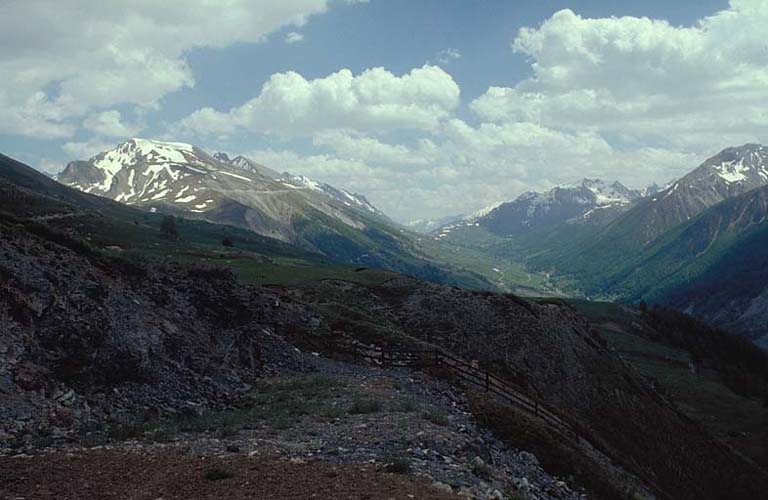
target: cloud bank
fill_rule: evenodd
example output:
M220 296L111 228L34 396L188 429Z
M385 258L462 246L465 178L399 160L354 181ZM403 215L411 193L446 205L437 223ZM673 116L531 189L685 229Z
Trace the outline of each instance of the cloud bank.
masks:
M112 0L107 2L98 0L27 0L0 2L0 75L0 133L44 137L71 137L78 127L74 119L97 109L106 109L119 104L129 104L141 107L156 107L163 96L195 84L194 75L184 56L185 52L198 47L224 48L237 42L259 43L271 33L287 26L302 26L310 16L327 11L329 0L281 0L277 2L254 2L247 0L227 0L226 4L204 0L174 0L154 1Z

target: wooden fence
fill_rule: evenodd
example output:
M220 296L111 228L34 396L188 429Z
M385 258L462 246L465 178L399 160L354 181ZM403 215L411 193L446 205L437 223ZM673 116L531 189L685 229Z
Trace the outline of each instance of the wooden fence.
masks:
M578 435L573 426L534 399L523 394L510 384L477 365L437 349L419 349L385 348L356 343L337 350L382 367L403 367L415 369L435 368L447 370L463 383L480 389L499 398L508 404L530 415L542 420L551 426L574 437Z

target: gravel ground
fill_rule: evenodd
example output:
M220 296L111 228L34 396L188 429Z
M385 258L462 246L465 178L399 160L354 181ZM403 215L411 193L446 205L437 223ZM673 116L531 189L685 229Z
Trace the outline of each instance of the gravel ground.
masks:
M291 466L302 466L300 471L336 467L344 471L361 467L383 484L397 484L394 496L377 496L381 491L370 491L368 497L351 489L338 496L320 496L316 498L401 498L402 485L432 484L432 490L476 499L522 498L533 499L580 499L586 497L542 470L535 456L525 451L510 449L487 431L479 427L469 412L465 396L455 388L421 373L403 369L384 369L334 361L305 353L301 372L285 371L256 387L253 400L237 411L200 417L208 431L191 424L195 432L183 427L158 441L155 434L125 441L102 444L90 452L71 445L29 459L6 462L12 464L26 464L27 478L39 467L67 462L67 453L75 453L76 470L86 474L89 466L94 466L94 484L113 481L91 454L104 453L117 465L123 453L127 463L142 455L149 461L169 462L181 472L187 465L192 468L188 473L179 472L178 479L199 473L199 460L222 461L240 470L248 463L270 464L275 470L276 485L284 478L286 492L258 498L292 498L293 477L303 473ZM22 496L31 483L18 480L13 494ZM41 472L42 484L59 485L56 474L49 477ZM88 498L75 496L49 497L42 495L23 498ZM191 498L208 498L210 488ZM414 498L444 498L427 495L420 491ZM160 476L153 485L164 486ZM388 469L408 474L387 474ZM131 481L125 480L120 487L129 487ZM318 487L318 495L330 494ZM420 480L413 484L408 477ZM162 498L178 498L162 494Z

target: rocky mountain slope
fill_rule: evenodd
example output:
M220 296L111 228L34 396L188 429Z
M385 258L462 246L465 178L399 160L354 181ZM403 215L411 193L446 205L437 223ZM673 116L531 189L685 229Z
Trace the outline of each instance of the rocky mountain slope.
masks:
M472 219L496 234L507 236L545 227L550 227L572 219L589 218L597 212L604 210L612 211L625 210L641 197L641 192L627 188L618 182L607 183L598 179L585 179L576 185L556 187L544 193L529 192L522 195L513 201L499 205L488 213Z
M480 286L493 286L482 277L461 271L444 262L437 262L418 248L412 234L392 224L363 197L304 177L278 173L243 157L231 158L220 152L212 156L197 147L188 144L132 139L87 161L71 162L58 178L59 182L77 189L154 212L180 215L240 227L312 252L320 253L335 261L370 267L388 268L430 280Z
M331 313L327 327L337 339L351 338L366 342L386 341L391 347L424 343L441 346L467 359L472 359L515 383L530 394L542 398L581 428L591 430L586 438L602 454L656 487L654 491L659 498L738 498L742 481L749 481L746 476L734 481L709 476L713 470L741 475L740 466L733 468L729 451L716 445L701 447L701 442L710 442L701 428L687 419L642 377L617 357L585 320L574 311L556 303L531 303L514 297L435 286L408 279L395 279L374 287L335 282L324 282L313 288L294 291L292 295L314 304L320 312ZM580 456L593 456L581 462L588 470L570 471L578 477L606 489L597 497L620 498L628 493L617 491L613 469L602 469L601 460L578 447ZM495 415L509 413L513 409L481 404L477 409L490 425L497 423ZM744 462L745 468L762 481L765 474ZM568 463L562 455L555 462ZM343 303L345 314L338 313Z
M747 144L740 147L727 148L705 162L700 166L665 189L644 200L618 220L604 238L611 238L617 235L631 233L633 238L641 245L647 245L666 231L694 217L707 208L733 197L768 184L768 148L755 144Z
M327 486L316 498L335 498L343 494L385 499L395 495L432 499L458 498L446 480L483 499L500 498L497 487L514 488L513 479L542 499L579 499L579 495L541 469L533 455L506 447L481 430L467 413L458 409L451 388L427 378L418 385L404 372L382 374L376 369L326 362L299 350L285 338L299 331L315 332L323 320L314 310L271 288L243 286L228 269L182 265L163 256L163 261L139 259L107 244L83 220L90 217L100 226L117 225L129 233L139 221L119 219L127 213L140 220L136 210L61 186L22 165L0 157L0 337L0 496L41 498L127 496L216 498L224 487L229 498L250 498L255 494L277 499L298 493L294 474ZM389 388L391 411L355 411L359 398L383 397L376 384ZM407 453L419 478L385 472L395 464L392 452ZM273 479L254 481L255 486L227 483L228 475L211 479L214 472L248 477L257 467ZM499 475L497 480L471 471L487 452L496 462L482 469ZM396 441L383 443L380 429L397 430ZM318 454L317 429L326 431L327 446ZM164 473L150 480L145 467L151 463ZM443 455L422 451L438 442ZM435 425L422 416L421 409L434 413ZM281 417L303 427L288 430ZM393 388L395 383L409 387L405 395ZM368 426L371 434L364 439L360 429ZM411 460L408 445L418 445ZM342 391L334 400L328 390ZM484 438L488 447L475 447Z
M203 477L188 462L190 446L196 461L201 455L218 461L221 443L205 434L180 437L170 455L157 448L118 444L127 437L147 436L150 440L172 439L162 427L227 430L237 422L232 415L242 415L242 402L264 406L264 416L250 415L254 423L283 417L302 420L309 401L322 394L330 375L358 378L354 392L343 390L348 401L324 402L338 423L343 416L333 404L351 405L343 426L322 425L337 446L312 458L321 472L328 462L344 470L370 462L371 456L386 466L392 452L413 454L414 468L446 481L430 487L429 482L393 481L376 467L366 472L372 484L400 483L399 490L425 498L454 498L452 487L478 493L477 498L499 498L496 487L518 488L544 499L579 499L565 484L544 472L533 457L492 440L487 430L483 435L467 412L456 408L457 398L446 385L425 380L415 385L410 375L399 373L383 375L375 369L323 364L317 357L300 351L288 340L300 334L320 339L327 319L309 305L278 289L242 286L227 269L178 265L164 256L164 263L127 256L112 245L103 245L82 221L89 216L102 226L117 225L130 232L135 223L110 216L135 210L40 179L34 171L10 161L0 165L0 277L0 454L26 452L53 445L70 448L59 454L55 448L24 463L31 467L55 467L57 457L78 452L78 474L88 475L90 466L79 446L115 447L101 457L124 470L133 471L136 452L147 462L165 463L192 482ZM286 433L284 447L274 437L284 424L276 424L243 440L258 454L288 454L296 460L306 460L300 440L318 433ZM435 415L400 409L400 390L390 389L392 416L378 410L353 410L377 393L374 376L391 389L395 383L409 387L407 396ZM25 483L26 473L19 471L12 480L0 481L0 494L50 496L50 487L60 491L69 487L54 475L33 485ZM309 390L289 406L283 395L270 403L270 390L283 391L281 378L270 382L272 376L322 370L320 378L286 383L285 390ZM119 480L99 477L91 487L123 490ZM399 430L397 438L383 446L379 429ZM342 432L361 437L362 426L371 426L372 437L351 442ZM410 425L389 425L379 419L398 420L407 415ZM477 455L492 457L495 464L486 467ZM228 451L245 445L232 438ZM443 453L424 452L425 446L438 447ZM314 414L303 425L319 425ZM352 453L339 453L339 446L352 447ZM413 443L427 443L411 453ZM423 429L431 417L436 423Z
M119 422L145 412L183 412L201 405L212 407L231 401L246 391L255 376L292 359L294 349L270 332L290 324L308 324L312 314L300 307L281 303L273 291L242 288L229 271L135 262L119 256L110 256L75 237L51 228L46 222L72 220L65 211L50 211L51 201L46 199L46 214L23 217L8 215L5 202L1 219L0 286L0 414L2 438L24 443L43 431L67 433L92 423Z
M501 238L518 238L533 233L542 233L567 223L582 225L590 227L605 225L627 210L642 197L642 192L628 188L617 181L610 183L597 179L584 179L577 184L558 186L546 192L527 192L512 201L496 203L458 221L444 224L432 230L436 238L457 243L474 245L487 240L487 234Z

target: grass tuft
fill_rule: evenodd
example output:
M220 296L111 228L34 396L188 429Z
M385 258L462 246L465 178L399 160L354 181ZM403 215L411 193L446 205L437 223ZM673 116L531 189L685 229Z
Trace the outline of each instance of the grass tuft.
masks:
M438 426L444 427L449 425L449 420L447 414L441 411L433 409L422 413L422 418Z
M228 479L232 478L236 475L234 473L228 470L220 468L214 468L206 471L204 475L204 479L211 481L216 481Z
M359 398L355 398L349 410L349 414L367 414L376 413L382 410L382 406L381 402L375 399Z
M401 454L393 454L392 453L385 455L383 460L384 464L384 470L389 473L408 475L412 472L412 466L409 458Z

